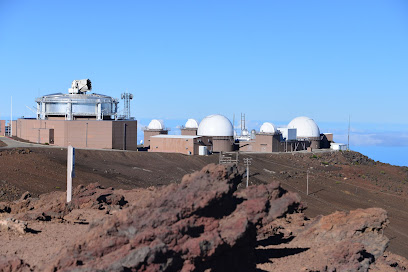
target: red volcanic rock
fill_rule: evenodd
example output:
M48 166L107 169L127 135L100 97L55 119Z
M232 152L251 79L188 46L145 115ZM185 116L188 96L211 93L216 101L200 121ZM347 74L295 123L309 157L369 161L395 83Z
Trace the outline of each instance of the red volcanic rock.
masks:
M282 258L275 260L272 265L268 264L266 270L279 271L296 271L302 268L302 271L367 271L376 260L383 257L386 248L389 240L382 233L382 231L388 223L387 215L385 210L378 208L371 208L369 209L360 209L349 212L336 212L327 216L319 216L311 221L304 221L304 227L296 228L294 232L293 241L284 246L282 244L271 248L276 251L283 254ZM289 232L282 231L285 235ZM391 269L390 265L387 269Z
M184 177L180 185L173 185L163 188L159 198L154 198L143 208L132 206L126 210L115 215L112 219L93 225L86 236L78 241L74 248L67 249L50 270L69 270L80 268L86 270L97 269L115 271L198 271L208 269L245 271L255 268L254 249L256 245L257 228L297 207L300 198L295 194L286 192L277 184L254 187L237 194L237 185L242 181L242 175L236 167L228 167L217 165L209 165L200 171Z
M96 182L85 187L81 185L74 189L71 203L66 203L66 192L54 192L42 195L38 198L32 198L26 194L22 196L20 200L8 203L0 203L0 213L3 212L19 214L16 218L27 221L34 220L38 220L47 221L55 218L62 219L67 214L74 209L86 208L105 209L108 211L112 209L119 209L127 203L124 199L124 196L116 193L113 188L104 188L97 184Z
M18 258L7 258L3 256L0 256L0 271L9 272L26 272L33 271L29 268L31 267L22 260Z
M117 191L111 188L105 189L96 184L76 187L71 204L65 204L65 193L59 192L43 195L38 200L26 195L17 202L0 204L0 216L34 220L50 220L50 222L29 222L42 229L36 234L26 234L19 242L23 244L31 238L30 248L44 246L42 235L53 234L46 241L52 244L65 234L65 239L53 248L47 247L48 256L38 261L27 254L15 255L20 246L7 253L9 258L0 257L0 271L215 271L253 271L257 269L270 271L406 271L408 262L405 258L384 252L389 240L381 232L388 223L387 215L384 210L376 208L346 212L337 212L327 216L319 216L309 221L301 212L303 207L297 194L285 191L278 183L254 186L238 191L238 185L242 179L242 173L236 166L208 165L198 172L185 176L180 184L172 184L166 187ZM6 233L4 241L17 240L13 233ZM91 222L88 229L83 225L84 221ZM73 235L72 229L81 230Z

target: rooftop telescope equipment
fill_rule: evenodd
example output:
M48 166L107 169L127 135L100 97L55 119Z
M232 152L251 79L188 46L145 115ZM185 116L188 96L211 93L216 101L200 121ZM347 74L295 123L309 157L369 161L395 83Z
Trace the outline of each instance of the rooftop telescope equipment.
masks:
M72 94L84 94L87 92L92 90L92 85L90 79L84 79L80 80L74 80L71 85L71 88L68 89L69 93Z
M117 108L118 100L112 97L100 94L86 94L93 89L90 79L83 79L81 80L74 80L68 90L68 94L58 93L46 95L36 99L37 107L37 119L44 120L48 119L67 120L108 120L117 119Z

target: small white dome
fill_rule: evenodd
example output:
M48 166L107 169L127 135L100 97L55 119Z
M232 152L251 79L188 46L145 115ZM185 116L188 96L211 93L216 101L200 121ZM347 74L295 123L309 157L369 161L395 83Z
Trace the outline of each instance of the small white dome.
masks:
M241 136L248 136L249 135L249 131L247 129L243 129L241 134L243 135Z
M319 128L313 119L307 117L301 116L303 117L298 117L294 118L288 125L288 128L296 128L297 130L297 138L316 138L320 137L320 132Z
M164 124L162 120L153 119L149 124L148 127L149 130L163 130L164 128Z
M185 125L185 128L196 129L199 127L198 122L194 119L188 119Z
M222 115L217 114L215 115L210 115L204 118L200 123L198 129L197 135L202 136L233 136L234 132L233 127L229 119Z
M269 122L265 122L265 124L264 122L260 128L260 132L262 133L275 134L277 130L274 124L273 124Z

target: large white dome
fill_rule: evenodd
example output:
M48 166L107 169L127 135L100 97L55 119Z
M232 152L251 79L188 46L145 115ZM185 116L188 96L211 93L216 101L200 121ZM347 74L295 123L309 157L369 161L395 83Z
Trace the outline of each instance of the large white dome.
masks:
M163 130L164 128L164 124L162 120L153 119L149 124L148 127L149 130Z
M292 120L288 125L288 128L296 128L297 130L297 138L319 138L320 136L320 132L319 128L313 119L307 117L301 116L303 117L297 117Z
M204 118L200 123L198 128L197 135L202 136L233 136L234 132L233 127L229 119L222 115L217 114L215 115L210 115Z
M275 134L277 130L274 124L273 124L269 122L265 122L265 124L264 122L260 128L260 132L262 133Z
M199 127L198 122L194 119L188 119L185 125L185 128L196 129Z

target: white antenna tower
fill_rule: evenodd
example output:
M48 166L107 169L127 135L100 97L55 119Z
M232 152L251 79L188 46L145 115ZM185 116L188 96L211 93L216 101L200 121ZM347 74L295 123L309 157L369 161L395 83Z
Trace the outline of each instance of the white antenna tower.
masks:
M133 98L133 94L125 92L127 93L121 93L121 99L125 100L124 101L124 115L126 119L130 119L131 114L130 113L130 100L134 99Z
M242 136L242 131L245 130L245 114L241 113L241 134Z
M349 118L348 131L348 141L347 148L348 152L350 150L349 146L350 148L350 143L349 145L350 141L350 116L349 114Z

